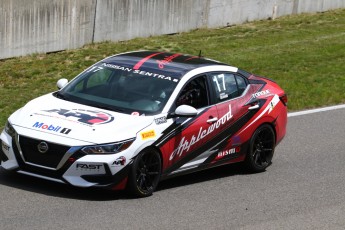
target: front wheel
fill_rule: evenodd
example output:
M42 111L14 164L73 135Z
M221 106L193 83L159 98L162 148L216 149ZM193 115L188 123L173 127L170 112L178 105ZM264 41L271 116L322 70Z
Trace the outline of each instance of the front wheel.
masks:
M257 172L261 172L265 170L271 163L273 157L275 145L275 134L273 129L269 124L264 124L257 129L254 133L250 141L250 145L249 152L246 157L245 163L249 171L256 173Z
M132 194L138 197L146 197L151 195L156 188L160 179L161 171L161 158L159 152L154 149L148 148L140 152L134 161L128 183L128 188Z

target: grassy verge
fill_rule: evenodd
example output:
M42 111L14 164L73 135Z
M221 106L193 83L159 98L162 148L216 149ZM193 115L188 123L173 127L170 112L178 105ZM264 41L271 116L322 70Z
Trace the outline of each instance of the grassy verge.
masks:
M40 54L0 61L0 127L4 125L7 118L11 113L25 104L28 100L56 89L56 82L59 78L66 77L70 79L91 64L107 56L121 52L143 49L154 50L162 50L186 53L197 55L201 49L204 56L237 66L248 71L274 79L284 88L289 97L289 107L290 111L336 104L345 103L345 9L316 14L307 14L283 17L273 21L260 21L231 27L215 29L201 29L185 33L147 38L139 38L128 41L114 43L108 42L88 45L80 49L50 54Z

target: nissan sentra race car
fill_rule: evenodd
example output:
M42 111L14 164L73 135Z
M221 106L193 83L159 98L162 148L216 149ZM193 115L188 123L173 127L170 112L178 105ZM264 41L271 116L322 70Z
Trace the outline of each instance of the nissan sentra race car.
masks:
M263 172L271 163L275 147L283 138L286 132L287 116L287 97L283 90L272 80L254 75L236 67L205 58L175 53L139 51L111 56L91 66L69 82L65 79L60 79L57 83L59 90L37 98L29 102L10 116L1 135L1 148L0 155L2 168L35 177L80 187L102 187L116 190L127 189L134 195L143 197L151 195L156 188L159 181L170 177L231 163L240 162L251 172Z

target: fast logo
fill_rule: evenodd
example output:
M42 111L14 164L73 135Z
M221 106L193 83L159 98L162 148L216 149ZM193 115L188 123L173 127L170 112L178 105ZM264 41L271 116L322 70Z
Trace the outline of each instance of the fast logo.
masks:
M101 164L91 164L77 163L76 165L76 169L89 170L99 170L104 166Z
M72 129L64 128L60 127L62 126L57 126L45 124L43 123L37 122L31 127L45 130L47 130L52 132L56 132L64 134L69 134L71 130Z

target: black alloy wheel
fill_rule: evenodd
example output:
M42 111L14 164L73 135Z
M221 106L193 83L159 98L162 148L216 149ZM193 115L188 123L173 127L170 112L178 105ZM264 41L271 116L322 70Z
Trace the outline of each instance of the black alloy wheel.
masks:
M275 144L275 133L272 127L268 124L264 124L257 129L254 133L250 141L249 153L247 154L245 162L249 171L254 172L254 173L263 171L271 164L274 152Z
M146 197L152 195L156 188L160 179L161 173L161 158L159 152L154 149L148 148L139 153L134 161L130 177L129 178L129 182L128 186L132 194L138 197Z

